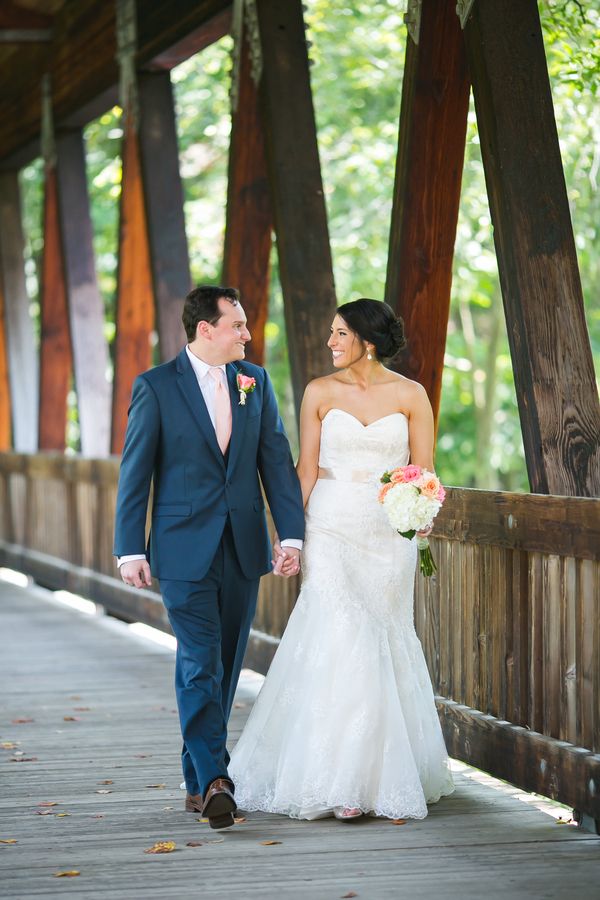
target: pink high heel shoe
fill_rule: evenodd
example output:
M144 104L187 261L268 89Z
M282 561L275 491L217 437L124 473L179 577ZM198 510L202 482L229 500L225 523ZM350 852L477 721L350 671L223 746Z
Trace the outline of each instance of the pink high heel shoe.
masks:
M364 813L359 808L353 807L335 807L333 810L334 817L339 820L347 822L350 821L355 821L363 817Z

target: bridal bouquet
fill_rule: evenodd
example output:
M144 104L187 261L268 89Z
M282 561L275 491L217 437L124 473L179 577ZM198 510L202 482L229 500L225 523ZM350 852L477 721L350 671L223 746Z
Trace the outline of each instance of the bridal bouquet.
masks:
M430 527L445 498L445 490L435 474L415 465L407 465L385 472L380 479L383 485L379 492L379 501L384 507L390 524L405 538L412 539L417 532ZM427 538L418 537L420 571L427 576L431 576L436 569Z

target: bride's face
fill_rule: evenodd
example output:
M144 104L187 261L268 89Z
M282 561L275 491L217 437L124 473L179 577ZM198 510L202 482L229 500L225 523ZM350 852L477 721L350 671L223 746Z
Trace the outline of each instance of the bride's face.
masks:
M346 368L361 359L365 352L363 342L358 335L349 328L341 316L336 315L333 321L330 329L331 333L327 345L332 352L333 360L333 364L335 368Z

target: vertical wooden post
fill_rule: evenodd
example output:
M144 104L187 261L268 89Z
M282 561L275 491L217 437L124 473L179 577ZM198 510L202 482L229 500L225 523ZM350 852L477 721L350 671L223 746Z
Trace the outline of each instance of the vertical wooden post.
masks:
M40 328L39 449L62 451L66 448L67 399L72 375L72 355L58 211L56 162L52 161L45 164L44 228L43 260L40 303Z
M135 376L150 367L152 360L151 342L154 325L154 310L150 256L142 173L139 133L139 111L135 59L137 40L137 12L135 0L116 0L117 22L117 38L121 79L120 90L123 111L122 184L120 204L119 260L114 353L114 371L111 452L120 455L123 445L132 386Z
M183 301L191 286L191 280L183 206L183 193L179 168L179 158L173 95L169 72L148 72L138 74L140 113L139 137L151 267L153 277L160 359L166 362L178 353L186 339L181 320Z
M566 495L594 496L600 493L600 409L589 340L585 321L582 293L537 4L535 0L525 0L517 5L511 0L476 0L466 21L464 33L470 67L484 165L528 471L532 492Z
M20 452L35 452L37 447L38 397L38 357L25 279L24 260L24 245L17 171L0 171L0 273L4 292L5 323L8 351L12 414L13 442L14 449Z
M319 159L301 0L258 0L250 6L256 72L260 82L259 92L275 225L281 282L283 290L288 344L296 404L298 408L306 382L331 370L331 362L326 343L336 304L334 283L325 204Z
M5 323L5 307L2 280L0 276L0 451L10 450L11 444L11 405L9 375L8 352Z
M111 452L118 455L122 451L132 386L136 376L150 367L152 363L151 335L154 324L154 314L149 243L147 233L138 134L131 115L124 112L123 171L120 209L119 261L115 336Z
M408 351L399 366L399 371L423 384L427 391L437 420L439 408L452 276L452 265L461 187L469 98L469 79L463 38L456 12L456 0L423 0L420 19L408 33L402 99L386 285L386 301L404 318L408 340Z
M111 393L107 375L109 361L107 344L104 332L104 308L97 282L87 183L83 136L80 129L58 135L56 140L59 220L71 333L74 373L78 404L82 455L100 457L108 456L110 439L110 409Z
M252 76L250 52L247 29L241 20L236 36L235 59L232 93L232 126L230 146L225 240L222 283L239 288L252 339L247 349L247 359L261 366L264 362L264 330L268 314L269 268L271 245L272 218L262 124L259 113L257 89Z

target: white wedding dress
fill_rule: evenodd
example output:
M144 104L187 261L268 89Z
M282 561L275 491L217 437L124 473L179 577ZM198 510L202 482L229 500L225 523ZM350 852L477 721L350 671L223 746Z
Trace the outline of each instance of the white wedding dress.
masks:
M261 810L309 820L332 814L333 807L357 807L367 813L392 818L427 816L427 805L454 790L426 663L413 625L413 593L417 551L416 542L404 539L391 527L377 498L380 475L387 469L408 463L408 422L400 412L382 418L366 426L346 411L331 409L323 419L319 463L326 476L317 480L307 505L302 588L271 667L244 730L232 754L229 772L236 786L236 800L241 810Z

